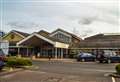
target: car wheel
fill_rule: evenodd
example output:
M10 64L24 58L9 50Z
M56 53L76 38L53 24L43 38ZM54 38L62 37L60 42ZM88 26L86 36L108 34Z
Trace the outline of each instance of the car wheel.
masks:
M86 62L85 61L84 57L83 59L81 59L82 62Z
M0 67L0 72L2 69L2 67Z
M92 60L95 62L97 62L97 59Z
M99 63L103 63L102 59L101 61L100 59Z
M110 61L112 60L108 59L107 62L109 64L112 62Z
M77 59L78 62L81 60Z

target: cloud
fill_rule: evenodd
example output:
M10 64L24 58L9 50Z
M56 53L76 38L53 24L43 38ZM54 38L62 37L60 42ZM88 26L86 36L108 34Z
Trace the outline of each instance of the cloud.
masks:
M88 16L80 18L78 22L80 24L87 25L93 23L95 21L104 22L110 24L119 25L118 17L107 13L100 13L96 15L97 16L91 17Z
M60 2L46 2L42 0L43 2L38 1L40 0L36 0L36 2L32 0L29 0L31 2L27 2L28 0L20 0L22 1L14 0L15 1L4 0L6 1L4 4L4 13L3 20L5 23L3 24L10 24L8 25L3 25L3 29L7 31L6 29L8 28L10 29L17 29L25 31L27 31L23 29L27 29L28 32L32 32L37 30L44 29L51 31L57 28L62 28L66 30L71 31L75 28L79 31L80 34L85 34L83 33L89 32L89 34L103 32L118 32L119 25L118 24L119 13L118 6L118 0L80 0L76 0L69 2L71 0L65 2L63 1L62 3L60 0L56 0ZM88 31L90 30L91 32ZM53 1L55 0L51 0ZM10 27L11 25L11 28Z
M11 26L13 28L22 28L20 29L24 28L28 28L32 27L33 28L39 27L41 26L37 24L32 22L21 22L23 21L19 22L15 21L13 22L9 22L7 25Z
M88 25L95 21L96 19L97 18L93 18L85 17L87 18L83 18L79 19L78 23L84 25Z

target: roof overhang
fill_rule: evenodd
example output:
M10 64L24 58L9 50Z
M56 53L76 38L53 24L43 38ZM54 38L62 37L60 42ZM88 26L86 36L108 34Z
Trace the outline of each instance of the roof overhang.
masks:
M53 41L42 36L36 33L34 33L24 39L17 43L17 47L18 46L24 42L35 36L39 38L44 40L53 45L56 43L54 42Z
M32 38L33 37L37 37L51 44L55 47L60 48L68 48L69 46L69 44L59 42L53 41L43 36L36 33L34 33L24 39L17 43L17 46L19 46L26 41Z
M18 35L23 38L24 38L26 37L20 34L20 33L14 31L14 30L12 31L11 31L2 37L3 38L4 38L10 34L10 33L14 33Z
M60 33L71 38L71 35L68 34L64 32L60 31L57 31L49 35L51 36L51 37L59 33Z

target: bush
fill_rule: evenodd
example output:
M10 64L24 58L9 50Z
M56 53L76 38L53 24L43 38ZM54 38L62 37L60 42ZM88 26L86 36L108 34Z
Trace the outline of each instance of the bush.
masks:
M22 58L12 57L8 57L6 60L6 66L11 67L18 67L27 66L31 66L32 65L32 61L28 59Z
M120 74L120 64L118 64L118 66L117 64L115 68L117 73Z

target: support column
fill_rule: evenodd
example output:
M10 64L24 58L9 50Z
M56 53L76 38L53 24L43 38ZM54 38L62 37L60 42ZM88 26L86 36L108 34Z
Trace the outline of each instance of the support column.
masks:
M69 58L68 57L68 49L66 49L65 52L65 57Z
M55 48L55 57L57 60L57 48Z
M20 55L20 48L18 46L18 55Z
M40 47L40 58L42 55L42 49Z
M29 49L27 47L27 56L29 55L28 52L29 54Z
M49 50L47 47L47 55L49 58L49 52L48 54Z
M64 55L63 51L63 48L61 48L61 58L63 58L63 53Z
M60 48L58 48L58 58L60 58L61 57Z
M52 48L52 52L51 53L53 59L54 55L53 57L54 52L54 48Z
M58 51L58 57L61 58L61 48L59 48Z
M20 47L18 47L18 55L16 55L20 58L21 58L20 51Z

